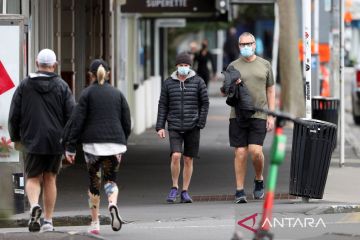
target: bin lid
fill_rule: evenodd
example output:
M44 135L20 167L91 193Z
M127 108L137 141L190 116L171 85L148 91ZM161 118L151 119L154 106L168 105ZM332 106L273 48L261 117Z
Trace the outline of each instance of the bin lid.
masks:
M328 126L333 128L337 128L337 125L333 123L325 121L315 119L305 118L297 118L295 121L296 123L304 125L309 125L314 124L314 123L319 125Z
M322 100L335 101L339 101L339 98L331 97L316 96L313 96L312 99L317 100Z

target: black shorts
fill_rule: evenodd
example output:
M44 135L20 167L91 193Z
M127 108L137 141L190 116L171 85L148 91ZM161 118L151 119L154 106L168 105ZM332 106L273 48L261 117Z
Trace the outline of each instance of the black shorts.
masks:
M28 178L32 178L40 175L45 172L51 172L55 174L58 174L61 166L61 163L62 155L45 155L26 153L24 165L25 165L25 173Z
M183 155L188 157L199 158L198 153L199 153L200 131L200 130L197 126L193 129L188 131L182 132L175 131L169 130L169 137L171 153L178 152L183 153ZM184 151L182 151L182 146L184 142Z
M230 146L235 148L242 147L246 147L250 144L253 144L262 146L266 135L266 120L254 118L251 118L245 121L239 122L234 118L229 120L230 121L229 128L229 136Z

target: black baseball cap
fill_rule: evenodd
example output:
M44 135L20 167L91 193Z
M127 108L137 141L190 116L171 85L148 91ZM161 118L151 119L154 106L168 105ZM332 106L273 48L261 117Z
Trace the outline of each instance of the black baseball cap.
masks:
M107 63L102 59L96 59L92 61L89 68L89 71L95 74L96 74L99 67L101 64L104 67L106 72L110 71L109 70L109 67Z

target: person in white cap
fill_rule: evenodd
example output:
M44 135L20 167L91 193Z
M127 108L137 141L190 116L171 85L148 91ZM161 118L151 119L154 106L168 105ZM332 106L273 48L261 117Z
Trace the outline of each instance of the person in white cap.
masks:
M9 132L11 139L15 144L15 149L24 151L25 155L24 162L25 166L26 184L25 189L30 205L30 218L28 226L30 232L45 231L54 231L52 217L56 200L57 191L56 184L56 177L59 171L61 164L61 160L64 149L60 143L60 139L65 125L69 118L75 105L75 101L69 88L66 82L63 80L54 72L57 66L56 55L51 49L44 49L39 52L36 61L36 65L38 69L37 73L32 73L21 82L14 93L11 104L9 115ZM43 191L43 210L39 204L39 197L42 189ZM44 219L42 227L40 224L40 217L44 210ZM41 183L43 187L41 190Z

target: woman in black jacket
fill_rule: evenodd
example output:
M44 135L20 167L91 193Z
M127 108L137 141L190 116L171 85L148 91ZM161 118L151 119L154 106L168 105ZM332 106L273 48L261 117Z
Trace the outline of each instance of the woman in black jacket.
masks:
M210 78L210 72L208 66L208 62L212 63L211 64L212 70L214 75L216 74L216 70L215 65L211 54L209 51L208 46L208 42L209 41L205 40L202 43L202 47L201 49L195 56L194 62L198 63L197 64L197 73L204 81L207 87L208 87L209 82Z
M73 114L67 139L65 140L66 154L67 159L70 163L74 163L77 142L81 142L83 147L85 159L87 164L90 182L89 191L89 205L91 209L92 221L89 230L90 233L99 234L100 228L98 215L99 215L101 175L100 167L103 168L104 189L108 197L109 207L108 207L111 217L111 226L114 231L119 231L122 225L122 221L117 207L118 189L116 182L116 175L121 159L122 154L127 150L126 144L131 130L131 124L130 113L127 101L121 92L113 87L105 80L108 73L108 66L106 62L100 59L95 59L90 66L90 75L93 82L90 86L83 90L78 103Z

